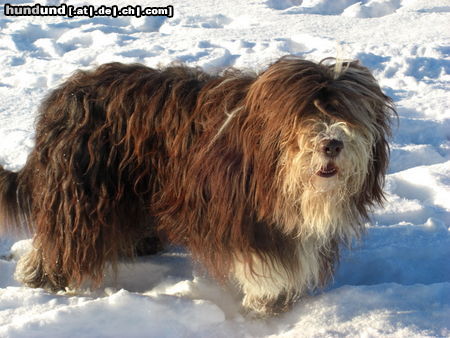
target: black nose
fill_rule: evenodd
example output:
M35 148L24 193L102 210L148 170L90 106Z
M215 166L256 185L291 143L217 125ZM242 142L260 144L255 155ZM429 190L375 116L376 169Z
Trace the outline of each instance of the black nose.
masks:
M332 158L337 157L343 148L344 146L343 142L335 139L330 139L332 140L328 140L324 141L322 148L323 153L328 157Z

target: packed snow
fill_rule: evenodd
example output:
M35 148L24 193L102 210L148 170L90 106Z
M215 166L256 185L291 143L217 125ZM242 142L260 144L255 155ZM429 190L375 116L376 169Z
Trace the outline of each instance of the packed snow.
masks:
M70 291L57 294L21 286L13 277L16 261L31 245L28 239L0 238L0 337L339 337L343 336L450 337L450 0L293 0L211 1L185 0L180 2L121 0L105 2L72 0L69 4L75 6L173 6L174 16L67 17L7 16L0 10L0 164L11 170L20 170L34 144L34 122L38 105L43 96L78 68L90 68L108 61L140 62L150 66L164 65L176 60L214 72L230 66L258 71L281 56L291 54L318 61L329 56L357 59L372 70L386 93L394 99L399 113L398 125L394 125L389 172L386 180L387 204L374 210L365 238L353 244L353 249L343 248L343 256L334 280L325 290L306 296L287 313L275 318L263 319L248 318L241 313L239 293L231 287L222 286L205 276L182 248L170 248L161 254L121 264L116 282L108 272L103 287L97 290ZM10 5L36 5L26 0L10 0ZM60 6L60 1L42 0L39 5Z

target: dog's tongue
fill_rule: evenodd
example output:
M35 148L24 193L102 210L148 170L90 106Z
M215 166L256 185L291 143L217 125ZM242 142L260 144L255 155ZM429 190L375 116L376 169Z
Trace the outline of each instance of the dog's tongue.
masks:
M334 176L337 172L337 169L335 165L331 163L328 163L326 166L321 168L317 173L318 176L325 177L330 177Z

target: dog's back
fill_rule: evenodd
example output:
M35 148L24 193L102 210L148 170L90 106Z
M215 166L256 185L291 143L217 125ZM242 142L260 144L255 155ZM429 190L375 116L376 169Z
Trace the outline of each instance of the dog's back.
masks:
M158 189L167 167L167 161L176 151L172 145L178 142L179 147L189 147L189 139L180 139L180 131L192 118L198 93L210 76L198 70L181 66L173 66L159 71L139 64L129 65L110 63L91 71L78 71L45 99L40 108L36 129L36 144L23 169L18 173L12 173L0 167L0 229L13 230L21 225L36 230L35 245L40 248L36 254L45 257L44 261L56 266L42 267L44 271L54 271L54 275L74 273L75 281L80 282L84 274L91 275L94 280L101 279L103 264L108 261L114 261L121 255L132 255L137 241L144 236L154 236L151 217L147 214L150 198ZM24 280L34 286L64 287L63 281L53 280L50 273L49 280ZM56 262L65 262L64 267Z

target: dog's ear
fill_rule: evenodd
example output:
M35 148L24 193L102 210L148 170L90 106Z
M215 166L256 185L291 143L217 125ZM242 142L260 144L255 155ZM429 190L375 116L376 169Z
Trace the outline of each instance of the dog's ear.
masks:
M278 156L277 151L280 151L296 137L298 124L301 118L314 111L314 99L327 80L326 71L324 67L313 62L304 60L294 57L283 57L271 65L255 79L249 88L244 101L244 108L245 114L240 115L246 117L242 124L243 142L244 147L248 146L252 148L257 144L256 151L260 152L258 159L265 158L270 163L278 163L278 157L271 158L266 156Z
M373 147L373 155L369 163L368 174L362 191L366 194L366 199L369 204L381 204L385 201L383 189L385 176L387 170L389 159L389 146L384 132L378 138L375 143Z
M388 168L390 151L388 141L391 136L391 120L397 116L392 100L383 94L380 89L380 99L376 104L375 110L376 114L376 137L374 141L371 158L369 162L368 173L360 193L358 203L358 207L363 215L367 217L367 207L372 207L376 205L382 205L385 200L385 197L383 188L385 180L385 176Z
M250 88L246 100L246 105L248 110L260 113L265 114L270 118L294 118L306 111L311 111L314 98L323 87L328 78L327 71L324 67L313 62L300 59L296 57L282 57L270 66L258 76Z
M389 159L389 148L388 141L391 135L391 120L397 116L393 102L389 97L385 95L369 69L355 61L348 64L344 71L337 77L336 82L333 86L338 86L341 90L335 92L337 96L342 96L339 102L347 102L346 106L347 110L342 107L335 111L347 113L345 120L355 121L357 125L361 126L371 134L373 143L372 152L368 165L366 177L362 188L356 196L356 204L361 214L367 218L368 209L373 206L382 204L385 199L383 190L384 180L388 165Z

